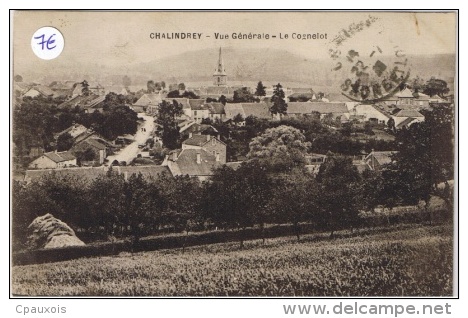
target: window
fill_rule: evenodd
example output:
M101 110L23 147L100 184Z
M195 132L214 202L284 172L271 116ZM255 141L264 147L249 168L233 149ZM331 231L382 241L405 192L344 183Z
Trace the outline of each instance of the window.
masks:
M198 115L197 114L197 111L194 111L194 116Z
M218 79L218 84L220 81L220 77L216 78Z
M211 139L212 145L216 145L214 144L216 143L214 138Z

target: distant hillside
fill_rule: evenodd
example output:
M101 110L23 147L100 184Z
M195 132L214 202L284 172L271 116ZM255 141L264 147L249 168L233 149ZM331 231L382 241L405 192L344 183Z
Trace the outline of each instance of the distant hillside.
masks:
M210 82L218 59L218 51L212 48L196 51L189 51L173 56L157 60L112 67L101 65L97 61L91 65L80 65L77 71L76 63L63 61L63 66L55 69L54 76L34 73L34 68L23 65L16 67L15 74L21 74L27 81L50 81L58 79L68 79L72 76L76 79L84 78L100 81L103 85L120 84L123 75L131 76L132 84L145 86L148 79L163 80L167 83L184 82L191 83ZM243 83L261 80L265 82L287 82L326 88L337 90L347 74L331 72L334 62L330 59L323 59L309 58L297 55L285 50L273 49L242 49L229 47L223 49L223 57L229 80ZM433 76L446 80L453 91L453 81L455 74L455 55L429 55L407 56L412 66L412 75L427 79ZM388 57L390 64L392 58Z

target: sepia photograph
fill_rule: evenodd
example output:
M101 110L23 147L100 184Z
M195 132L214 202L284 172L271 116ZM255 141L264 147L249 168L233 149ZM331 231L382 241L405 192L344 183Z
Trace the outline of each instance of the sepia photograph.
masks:
M458 214L457 193L458 11L51 11L11 10L10 149L10 297L233 297L457 297L458 282ZM284 312L294 314L294 306Z

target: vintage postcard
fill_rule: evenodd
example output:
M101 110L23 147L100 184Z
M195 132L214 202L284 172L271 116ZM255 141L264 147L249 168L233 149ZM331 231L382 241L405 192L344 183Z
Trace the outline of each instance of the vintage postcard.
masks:
M457 190L456 164L457 64L457 12L361 11L282 12L14 11L12 18L11 139L11 296L176 297L457 297L458 257L456 249L458 212L454 197ZM22 313L40 313L43 307L20 307ZM66 313L66 307L49 307L50 313ZM365 307L366 312L379 314L380 307ZM294 314L295 307L284 307L285 314Z

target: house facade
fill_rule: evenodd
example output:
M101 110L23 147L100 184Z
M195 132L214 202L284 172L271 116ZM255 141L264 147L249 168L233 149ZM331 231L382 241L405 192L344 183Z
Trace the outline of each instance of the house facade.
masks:
M210 135L204 135L192 134L189 138L182 143L182 150L187 149L202 150L215 157L215 161L225 165L226 161L226 144L215 137Z
M374 122L380 124L386 124L391 117L391 116L380 109L377 106L369 104L359 104L354 107L353 115L355 116L362 117L365 121L369 121Z
M213 170L221 166L222 165L216 156L214 156L202 149L181 149L183 150L174 151L166 157L163 165L167 166L173 176L183 175L187 175L193 178L197 178L201 181L204 181L213 175Z
M68 151L64 152L51 152L45 153L38 158L31 162L28 166L29 169L53 169L70 167L78 165L77 164L76 158L71 152Z

